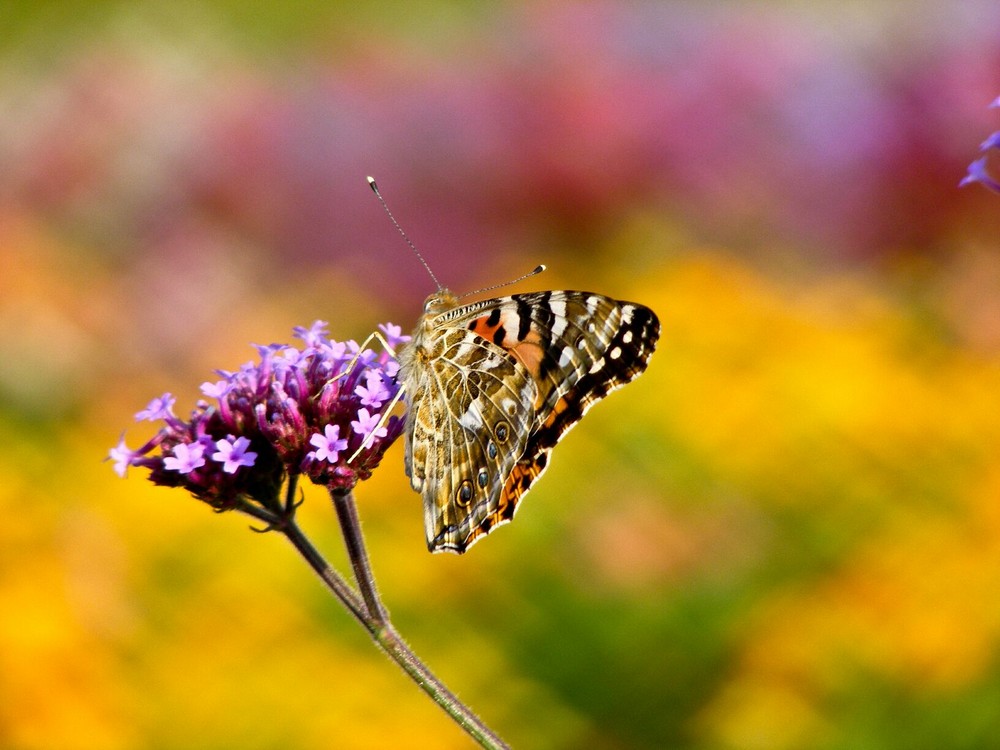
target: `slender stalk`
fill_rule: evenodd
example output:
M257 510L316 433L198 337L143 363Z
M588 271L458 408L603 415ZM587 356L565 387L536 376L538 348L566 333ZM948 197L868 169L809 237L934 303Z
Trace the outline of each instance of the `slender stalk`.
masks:
M295 496L298 486L299 475L292 472L289 476L287 484L285 496L284 513L286 517L294 516L294 512L298 505L295 501Z
M289 539L323 581L327 588L332 592L360 623L368 627L368 613L364 602L342 577L328 564L300 530L294 520L294 515L280 517L250 502L241 501L238 506L239 510L268 524L266 530L280 531ZM298 543L296 539L301 539L303 543Z
M368 614L369 610L363 601L347 586L347 596L340 589L346 585L340 575L328 564L295 522L294 517L289 517L277 529L283 533L335 595L369 631L380 648L391 658L460 726L485 749L492 750L510 750L508 746L445 686L415 654L399 635L386 616L381 620ZM370 580L371 574L355 512L346 516L353 530L349 531L345 528L345 538L351 534L364 557L363 567ZM370 595L379 603L372 580ZM360 565L352 557L352 563L357 574ZM349 553L352 542L348 542Z
M373 620L381 626L388 622L388 615L378 595L361 531L356 505L350 490L331 490L331 494L341 527L348 553L354 572L356 582Z

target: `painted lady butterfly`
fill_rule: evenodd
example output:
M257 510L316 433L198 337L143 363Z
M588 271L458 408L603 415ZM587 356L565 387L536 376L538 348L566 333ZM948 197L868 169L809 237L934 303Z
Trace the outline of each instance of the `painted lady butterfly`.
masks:
M446 289L428 297L412 339L399 353L400 375L409 403L404 431L406 472L415 491L422 493L428 549L461 553L494 528L511 520L523 495L546 468L551 449L594 403L644 372L659 335L659 321L647 307L585 292L555 291L516 295L458 306L458 298Z
M412 338L398 353L400 381L408 402L404 431L406 472L413 489L422 494L428 548L433 552L446 550L461 553L493 529L512 520L521 498L546 468L552 448L592 405L644 372L659 337L659 320L648 307L587 292L556 291L522 294L459 305L459 297L439 286L439 291L428 297ZM389 212L372 178L368 181L395 225L436 281L433 273Z

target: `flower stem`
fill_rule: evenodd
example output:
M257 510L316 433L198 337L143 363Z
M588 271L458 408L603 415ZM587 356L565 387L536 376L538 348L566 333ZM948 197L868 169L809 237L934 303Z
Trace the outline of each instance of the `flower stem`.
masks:
M360 528L360 522L351 490L331 490L330 492L341 527L348 553L354 572L356 582L367 607L368 612L376 623L385 624L388 620L388 615L378 595Z
M345 511L343 515L335 493L334 500L344 531L345 539L359 585L364 593L364 601L345 583L343 579L323 558L291 516L276 528L283 533L337 598L341 600L354 616L372 635L379 647L403 669L455 722L484 748L491 750L510 750L508 746L447 688L414 653L394 629L377 596L352 497L347 493L344 497Z
M368 613L365 604L344 579L325 560L305 536L295 522L294 515L279 516L251 502L241 501L237 507L241 511L269 524L266 530L280 531L289 539L323 581L327 587L355 617L361 623L367 626Z

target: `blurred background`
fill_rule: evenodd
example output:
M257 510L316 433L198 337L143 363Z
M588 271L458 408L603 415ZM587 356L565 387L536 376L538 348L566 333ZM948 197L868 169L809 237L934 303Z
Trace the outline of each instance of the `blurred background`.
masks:
M957 186L982 139L1000 126L1000 8L994 0L892 2L524 3L149 3L5 0L0 13L0 746L7 748L468 748L469 740L381 654L278 536L250 534L248 518L216 514L178 490L151 487L135 468L123 482L103 459L124 428L133 448L153 432L131 416L166 390L186 414L215 368L233 369L256 355L250 344L290 340L291 327L328 319L333 337L361 339L383 320L411 327L433 285L376 203L364 176L374 174L393 211L444 283L463 292L515 277L544 261L551 270L518 289L581 288L646 303L660 315L664 334L648 374L595 409L556 451L552 467L511 523L462 557L426 553L419 497L408 489L399 444L357 496L378 581L396 624L418 653L515 748L982 748L996 745L1000 722L1000 195ZM301 518L318 545L345 570L336 522L322 490L310 488Z

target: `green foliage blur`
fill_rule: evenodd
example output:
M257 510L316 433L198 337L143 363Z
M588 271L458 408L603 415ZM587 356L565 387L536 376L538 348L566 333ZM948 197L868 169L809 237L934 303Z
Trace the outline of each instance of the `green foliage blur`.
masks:
M373 173L397 217L445 284L463 292L515 277L544 261L550 270L519 289L584 288L652 306L664 332L648 373L595 409L566 439L515 520L461 557L426 553L419 500L403 477L401 444L356 494L381 592L401 633L451 687L515 748L987 748L1000 737L1000 197L957 182L1000 115L985 106L1000 93L1000 9L993 1L905 3L762 3L317 4L8 2L0 13L0 685L0 748L465 748L470 741L374 647L278 536L248 533L249 518L216 514L177 490L151 487L134 467L123 482L103 460L124 429L133 448L151 435L132 415L167 390L186 413L215 368L234 369L255 355L249 344L289 340L291 327L329 319L332 337L361 339L386 319L410 328L433 285L372 198L364 177ZM308 492L300 517L317 544L346 572L337 525L323 492Z

